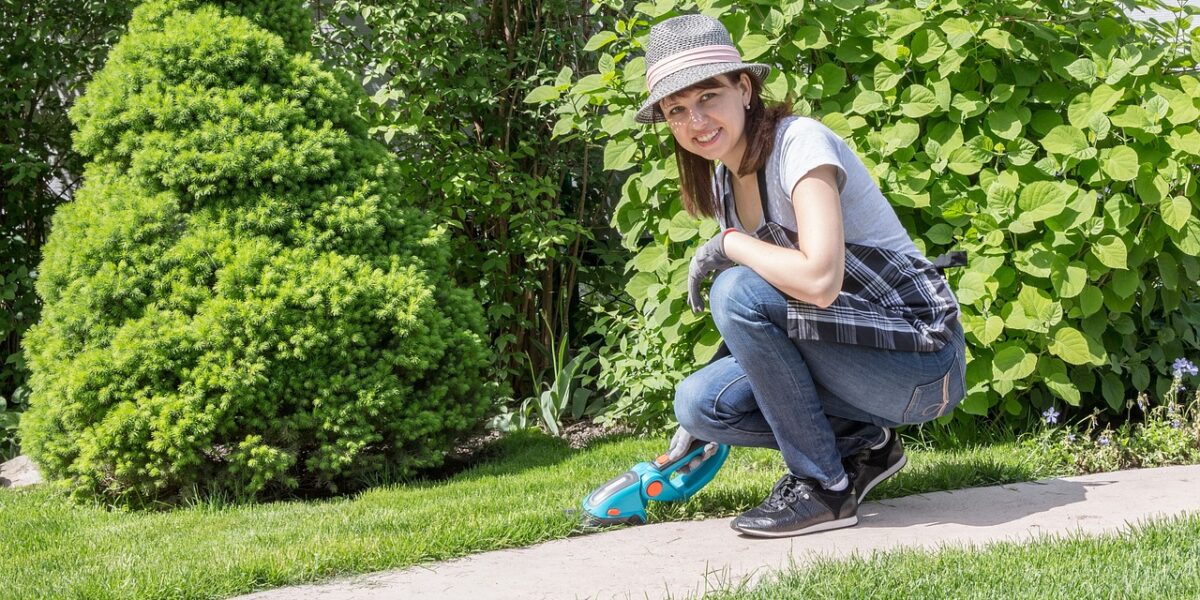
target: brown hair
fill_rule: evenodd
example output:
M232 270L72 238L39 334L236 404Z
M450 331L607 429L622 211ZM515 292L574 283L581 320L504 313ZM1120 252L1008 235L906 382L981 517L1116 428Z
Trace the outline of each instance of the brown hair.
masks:
M752 93L743 134L747 139L746 151L736 169L737 175L741 176L761 170L772 152L775 140L775 131L779 120L792 114L790 107L783 103L773 103L769 106L764 103L762 84L752 72L744 70L716 76L700 82L679 92L684 93L700 88L708 89L721 86L717 79L723 77L731 84L736 84L742 73L746 73L751 83ZM714 217L716 213L716 199L712 192L713 162L680 147L671 136L680 176L681 195L684 208L692 217L701 216Z

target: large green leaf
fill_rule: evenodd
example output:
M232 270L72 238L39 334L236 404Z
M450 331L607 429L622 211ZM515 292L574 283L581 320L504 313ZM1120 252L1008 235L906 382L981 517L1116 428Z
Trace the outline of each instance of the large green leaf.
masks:
M592 52L597 51L609 44L618 39L616 32L604 30L595 34L588 40L583 49L586 52Z
M941 36L937 31L928 29L922 29L916 33L913 37L911 48L913 57L918 63L923 64L929 63L938 59L944 54L947 49L946 43L942 40Z
M698 230L698 221L690 216L686 211L678 211L672 218L669 225L668 234L669 239L674 242L681 242L689 240L697 236Z
M750 61L766 53L772 46L772 41L764 35L758 34L752 34L742 37L737 43L743 60Z
M1089 84L1096 83L1098 71L1095 62L1087 58L1080 58L1066 67L1066 71L1075 79Z
M1128 298L1134 294L1138 289L1140 281L1139 272L1131 270L1119 270L1113 272L1110 289L1120 298Z
M1005 157L1014 165L1020 166L1030 163L1037 152L1038 148L1034 143L1023 137L1020 137L1010 144Z
M633 267L640 272L653 272L666 265L669 259L666 246L656 244L652 244L642 249L632 261Z
M1109 406L1114 410L1121 410L1125 408L1125 386L1121 379L1112 372L1103 374L1102 381L1102 394Z
M1163 222L1176 231L1182 230L1187 223L1191 215L1192 206L1190 201L1186 198L1179 196L1175 196L1164 199L1160 205L1160 211Z
M1062 185L1056 182L1038 181L1025 186L1019 194L1017 205L1020 210L1017 216L1018 220L1028 223L1034 223L1061 214L1066 207L1069 195Z
M993 358L993 377L998 380L1012 381L1021 380L1032 374L1037 366L1037 355L1029 352L1025 346L1017 341L1000 347Z
M1088 316L1096 313L1103 306L1103 294L1097 287L1085 287L1079 297L1079 305L1083 316Z
M874 90L880 92L891 90L900 82L905 73L904 68L891 61L882 61L875 66L873 76L874 86Z
M924 16L919 10L912 8L906 8L902 9L884 9L883 12L886 18L886 22L885 29L890 40L897 40L920 28L924 21Z
M603 163L604 169L618 171L634 166L633 159L636 155L639 148L639 145L635 139L628 138L610 141L605 146L603 156Z
M987 44L999 50L1006 50L1012 52L1017 52L1022 48L1022 44L1009 33L1002 29L994 28L990 28L981 32L980 36Z
M1053 332L1048 348L1051 353L1061 358L1068 363L1076 365L1102 365L1105 361L1105 354L1103 346L1085 334L1070 326L1062 326Z
M1101 237L1092 244L1091 251L1102 264L1113 269L1123 269L1127 268L1127 263L1128 251L1124 240L1115 235L1109 234Z
M805 91L805 96L814 99L824 98L838 93L846 83L846 73L843 68L833 63L825 63L816 69L809 77L809 84Z
M1038 363L1038 371L1047 387L1057 396L1073 406L1079 406L1081 399L1079 389L1069 377L1066 366L1060 359L1048 356L1042 356Z
M851 111L860 114L868 114L886 107L886 104L882 95L872 90L864 90L855 96L854 100L851 105Z
M912 145L917 139L920 133L920 128L916 121L909 119L903 119L891 125L884 127L881 132L883 142L884 142L883 154L888 155L901 148L906 148Z
M1152 133L1157 133L1162 129L1158 124L1158 118L1150 114L1147 110L1140 106L1123 106L1115 110L1110 118L1113 125L1119 127Z
M1018 116L1015 111L1008 109L1002 109L988 114L986 121L989 129L996 135L1007 140L1015 140L1021 133L1022 125Z
M1195 123L1200 117L1200 108L1196 107L1195 100L1190 95L1177 90L1168 88L1155 83L1151 87L1168 101L1169 112L1165 116L1172 125L1190 124Z
M1068 156L1076 155L1089 147L1088 140L1082 131L1075 127L1068 125L1059 125L1051 130L1041 141L1041 145L1049 152L1056 154Z
M1188 255L1193 257L1200 256L1200 221L1194 216L1188 218L1186 225L1180 231L1168 230L1168 234L1174 244L1183 252Z
M945 33L948 45L952 48L957 48L961 47L970 41L978 30L978 24L963 18L957 17L946 19L939 27Z
M982 113L987 108L987 101L980 93L973 91L969 91L956 95L952 101L952 106L960 112L963 119L966 119Z
M1115 88L1106 84L1101 84L1092 89L1090 96L1092 108L1101 113L1107 113L1120 101L1124 93L1123 88Z
M1121 181L1131 181L1137 177L1139 166L1139 158L1137 153L1134 149L1123 145L1103 150L1100 155L1100 162L1102 171L1114 180Z
M541 103L557 99L561 96L559 91L555 86L543 85L532 90L524 97L523 102L528 103Z
M792 37L793 43L800 50L815 50L828 46L830 42L824 31L820 27L812 25L807 25L797 29Z
M901 111L905 116L916 118L925 116L933 112L938 109L938 104L933 92L928 88L922 85L914 85L905 89L900 98L901 102Z
M1067 262L1065 258L1058 257L1061 259L1052 264L1050 276L1051 282L1056 293L1061 298L1070 298L1079 295L1085 288L1087 281L1087 272L1085 263L1077 261Z
M653 272L639 272L630 278L625 288L630 297L636 300L644 300L647 296L647 292L652 285L658 283L658 279Z

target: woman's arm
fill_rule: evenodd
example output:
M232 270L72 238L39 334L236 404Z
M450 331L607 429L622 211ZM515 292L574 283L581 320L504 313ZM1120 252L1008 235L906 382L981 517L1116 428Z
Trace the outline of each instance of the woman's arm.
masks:
M798 232L798 249L794 250L776 246L740 232L732 232L725 237L724 249L727 256L738 263L749 267L774 286L789 296L824 308L833 303L842 287L845 250L840 200L836 179L836 166L823 165L813 169L798 182L792 191L792 197Z

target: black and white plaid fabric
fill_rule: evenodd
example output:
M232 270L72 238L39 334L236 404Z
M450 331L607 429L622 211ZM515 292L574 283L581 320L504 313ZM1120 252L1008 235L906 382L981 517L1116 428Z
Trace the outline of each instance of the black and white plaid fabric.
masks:
M936 351L951 341L951 324L958 321L959 308L945 279L929 261L890 250L847 243L842 291L829 307L821 308L809 303L793 299L788 300L788 333L791 338L830 341L908 351ZM797 248L797 234L768 220L754 235L760 239L782 247Z

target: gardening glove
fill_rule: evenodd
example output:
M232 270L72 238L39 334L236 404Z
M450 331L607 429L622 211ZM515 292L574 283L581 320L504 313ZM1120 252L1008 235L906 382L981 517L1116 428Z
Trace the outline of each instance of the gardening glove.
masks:
M672 439L667 453L669 461L674 461L681 457L686 453L693 442L697 439L680 426L674 435ZM704 448L702 455L695 458L680 470L681 473L689 472L700 465L704 461L716 453L718 446L716 442L709 442Z
M725 236L734 228L729 228L719 233L707 242L696 251L689 266L688 285L688 302L695 314L704 311L704 304L700 291L701 284L711 273L723 270L736 264L725 255L724 244Z

